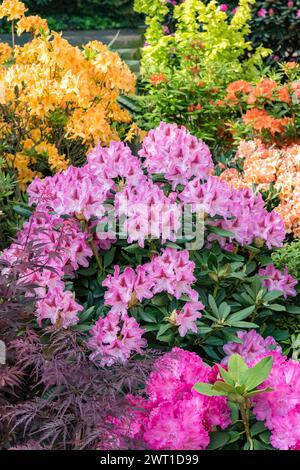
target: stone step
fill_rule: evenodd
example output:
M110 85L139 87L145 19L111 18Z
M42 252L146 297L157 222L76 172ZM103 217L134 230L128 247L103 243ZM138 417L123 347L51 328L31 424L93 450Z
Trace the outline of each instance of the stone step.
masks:
M140 69L140 65L139 60L125 60L126 63L133 73L139 74Z
M115 48L113 45L112 50L113 50L119 54L122 58L124 60L138 60L140 57L140 53L139 48L123 49Z
M100 31L96 30L82 31L63 31L63 38L67 39L73 46L81 46L90 41L98 40L108 45L108 44L112 43L112 49L138 49L144 43L143 34L144 30L141 28L136 29L120 29L104 30ZM28 33L23 33L20 38L16 36L16 45L22 45L31 40L31 35ZM0 41L11 43L11 34L0 34Z

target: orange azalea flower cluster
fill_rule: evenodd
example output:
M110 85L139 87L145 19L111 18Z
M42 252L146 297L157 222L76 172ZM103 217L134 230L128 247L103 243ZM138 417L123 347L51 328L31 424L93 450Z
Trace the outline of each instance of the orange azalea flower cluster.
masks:
M117 53L110 51L102 42L92 41L82 48L74 47L59 34L50 32L46 21L36 16L24 17L25 5L15 0L4 1L0 6L0 17L6 16L9 20L17 20L16 25L17 33L32 32L32 40L23 46L16 46L12 49L8 44L0 43L0 139L7 143L7 165L17 171L18 179L21 189L25 189L27 184L47 166L52 172L64 170L69 164L69 149L77 145L83 155L100 141L104 145L108 145L111 140L120 140L119 131L125 132L131 121L131 115L116 102L120 94L134 93L136 78Z
M253 85L244 80L235 81L227 87L227 94L222 105L227 105L238 108L241 112L242 124L251 126L253 132L253 136L262 138L267 136L272 139L275 135L282 134L290 128L295 128L295 116L293 110L294 107L299 106L300 92L300 81L296 79L298 67L297 63L291 62L283 65L283 68L287 75L293 76L294 79L283 85L269 78L265 78ZM236 126L233 126L233 133L236 133ZM280 112L277 111L280 104Z
M298 238L300 238L300 145L295 144L285 148L267 147L258 139L251 141L241 141L235 158L243 160L243 172L239 173L237 169L231 168L226 170L221 174L220 178L236 188L246 186L257 185L258 189L267 190L271 182L279 193L280 205L274 209L284 218L287 231L294 234Z

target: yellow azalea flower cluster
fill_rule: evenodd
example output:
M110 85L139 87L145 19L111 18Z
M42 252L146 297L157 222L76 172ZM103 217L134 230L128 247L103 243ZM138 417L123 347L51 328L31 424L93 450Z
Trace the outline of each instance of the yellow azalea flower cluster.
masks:
M111 140L120 140L120 131L124 134L132 119L130 113L116 102L120 94L134 93L136 78L117 53L110 51L107 46L97 41L88 42L82 49L73 46L58 33L50 32L46 21L36 16L24 17L25 5L15 1L4 1L0 6L0 13L10 19L20 18L16 25L18 35L25 31L32 33L32 40L24 45L12 48L7 44L0 43L0 133L0 140L6 143L8 165L17 171L19 184L22 189L38 174L42 171L45 166L53 172L65 169L69 163L70 153L74 148L79 149L81 159L87 151L101 141L102 145L108 145ZM45 164L40 164L43 157Z
M46 20L41 18L36 15L32 15L34 16L23 17L18 21L17 30L17 34L20 36L23 32L27 32L31 33L35 36L42 33L49 33L48 25Z
M275 190L279 191L280 205L274 209L283 217L285 222L287 231L294 234L295 237L300 238L300 145L295 144L285 148L267 147L259 140L241 141L235 158L243 160L243 172L239 173L237 169L231 168L226 170L221 174L221 179L227 181L231 186L238 187L257 185L258 189L267 190L271 182L274 186Z
M27 10L24 4L21 2L17 0L4 0L0 6L0 18L2 18L6 17L9 21L13 21L19 19L24 16L24 15Z

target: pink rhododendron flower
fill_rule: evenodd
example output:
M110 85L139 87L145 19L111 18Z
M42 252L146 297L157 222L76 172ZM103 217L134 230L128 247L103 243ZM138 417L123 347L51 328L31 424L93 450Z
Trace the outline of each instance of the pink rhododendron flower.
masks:
M289 359L277 353L273 353L274 362L272 370L267 380L261 386L261 388L271 387L273 391L258 395L253 399L254 407L253 411L255 416L259 420L265 421L266 426L271 430L271 436L270 441L273 446L281 450L295 449L299 449L300 445L300 363Z
M204 305L200 302L189 302L184 305L183 310L177 313L176 318L176 325L180 327L178 329L180 336L184 337L189 331L197 333L197 327L195 323L197 319L201 318L200 310L204 309Z
M112 307L111 311L119 313L122 312L126 312L133 293L136 276L135 271L131 268L127 266L122 274L120 274L119 266L114 266L114 274L109 276L103 281L102 286L109 288L105 293L105 304Z
M189 295L190 299L195 302L190 304L190 308L186 307L184 318L179 315L183 322L189 322L188 318L196 318L197 315L196 310L204 307L198 300L198 293L190 287L196 279L193 273L195 266L194 262L189 260L189 254L188 250L178 251L175 249L167 247L160 256L156 256L149 262L144 265L137 266L136 271L129 267L125 268L124 272L120 274L119 266L115 266L113 275L109 275L101 284L108 289L104 294L105 304L111 306L111 311L120 313L127 311L131 303L135 304L136 300L142 302L143 299L149 299L158 293L163 292L167 292L179 299L184 294Z
M265 8L262 8L258 10L257 15L257 16L261 17L265 17L267 13L267 12Z
M69 291L63 291L64 284L62 282L60 285L56 284L56 286L50 289L44 298L38 301L37 306L38 323L41 327L42 320L46 319L50 319L51 323L65 328L78 322L77 314L85 309L74 300L73 294Z
M270 264L265 268L261 268L258 274L261 276L266 276L266 279L262 279L262 284L270 291L282 291L284 294L285 299L289 296L296 296L297 293L295 287L299 281L289 274L287 266L283 273L272 264Z
M282 450L295 449L300 449L300 363L289 359L281 354L281 348L272 337L264 338L253 330L248 332L238 332L237 337L243 342L239 343L231 342L224 346L224 350L227 355L223 363L226 363L230 355L234 353L240 354L251 368L264 357L272 355L273 359L273 366L269 376L259 387L262 389L270 387L272 391L257 395L252 400L254 405L253 412L257 419L265 422L266 427L271 431L270 443L276 448Z
M190 295L193 301L195 298L195 291L192 290L191 285L196 279L193 273L195 267L195 263L189 260L189 254L188 250L178 251L176 249L167 247L161 256L157 256L152 259L149 269L150 274L154 282L153 293L156 294L165 291L179 299L184 294Z
M234 354L238 354L242 356L246 362L252 362L265 353L267 355L271 351L276 351L281 352L281 348L274 339L273 337L269 336L265 339L258 333L254 330L249 331L238 331L236 335L240 342L235 342L233 341L228 343L223 346L223 349L226 355L222 362L226 364L230 355Z
M144 331L133 317L129 317L127 313L122 314L112 311L110 311L105 318L100 318L90 331L91 337L88 342L88 347L93 351L89 358L103 366L110 366L116 363L125 363L134 352L141 353L143 348L147 345L146 340L142 338Z
M211 154L209 149L205 143L190 134L185 127L179 127L175 124L167 124L163 122L155 129L150 131L147 136L143 141L143 147L139 153L140 157L145 158L145 166L150 174L155 173L162 173L172 184L174 190L178 184L185 184L194 176L203 177L207 176L212 172L213 164Z

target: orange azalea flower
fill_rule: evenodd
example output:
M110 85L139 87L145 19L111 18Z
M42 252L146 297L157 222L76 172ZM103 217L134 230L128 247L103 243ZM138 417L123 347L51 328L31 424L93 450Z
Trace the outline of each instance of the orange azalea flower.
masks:
M258 98L262 98L270 100L274 99L273 98L273 94L274 90L278 87L277 83L273 80L266 78L259 82L256 86L251 92L248 98L247 103L250 104L254 104Z
M8 61L11 58L12 54L12 48L6 43L0 43L0 63L1 65Z
M228 85L227 90L227 94L226 99L230 101L236 102L237 100L237 93L239 93L246 94L251 92L252 90L252 85L248 82L244 80L238 80Z
M264 130L268 130L273 136L277 133L281 133L288 124L290 123L291 119L289 118L284 118L278 119L274 118L267 113L265 109L251 108L245 113L242 118L245 124L251 124L254 130L260 131Z
M281 101L286 103L289 104L291 103L291 99L289 90L287 86L282 86L277 92L278 97Z
M295 144L285 148L267 147L259 140L253 141L241 141L235 159L243 159L243 173L237 173L231 169L226 171L221 175L221 179L227 181L231 186L238 187L257 185L259 189L267 190L271 181L274 185L275 189L279 191L280 205L274 209L281 215L285 222L287 232L292 233L297 237L300 237L300 145Z
M166 83L168 82L168 78L164 74L160 73L161 74L153 74L150 78L150 82L153 86L157 86L162 83Z
M288 69L293 69L297 68L298 65L297 62L293 61L292 61L285 63L284 66L285 67Z

